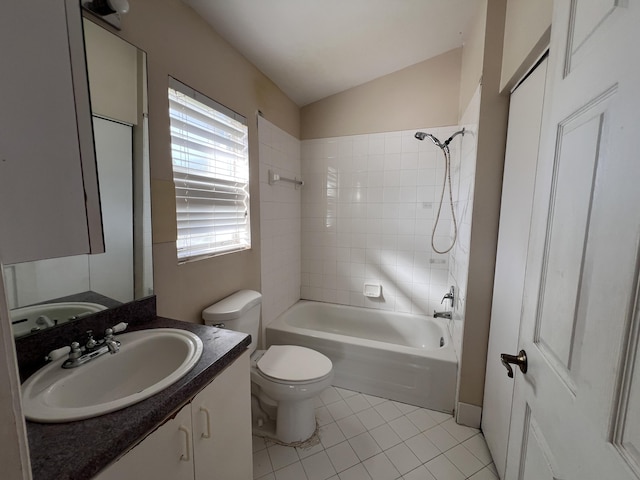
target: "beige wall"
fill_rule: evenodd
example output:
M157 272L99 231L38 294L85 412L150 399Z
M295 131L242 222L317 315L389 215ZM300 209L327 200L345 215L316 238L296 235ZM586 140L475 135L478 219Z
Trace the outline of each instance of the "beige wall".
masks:
M157 295L159 315L199 323L202 308L241 288L260 289L258 146L256 111L261 110L266 118L295 137L299 137L299 108L266 77L210 28L194 11L178 0L136 0L127 15L123 16L122 31L115 33L147 53L148 67L149 123L153 232L154 288ZM167 92L167 78L170 74L186 84L243 115L248 119L251 179L251 204L252 250L225 255L182 265L177 264L175 243L176 233L175 206L171 164Z
M470 102L482 78L485 47L485 38L487 7L487 0L482 0L478 6L475 14L463 39L462 59L461 68L459 109L458 114L458 120L460 120L464 112L466 112Z
M301 139L308 139L371 133L377 133L456 124L457 120L461 56L461 49L455 49L441 55L310 104L301 109Z
M461 360L459 370L459 382L458 401L471 405L482 406L484 382L491 309L501 194L508 111L508 96L500 95L500 81L506 4L506 0L488 0L485 18L486 23L482 64L482 88L477 143L477 152L468 276Z
M137 79L137 69L138 53L135 47L119 39L91 21L84 19L84 28L85 44L90 87L92 113L111 119L131 124L137 124L138 120Z
M535 60L543 53L549 42L553 3L553 0L507 0L506 22L504 37L504 49L500 87L501 91L506 89L510 90L532 65Z
M460 360L458 401L471 405L482 406L493 286L508 113L509 91L547 46L551 20L551 0L531 2L527 0L485 0L473 21L473 26L463 48L460 110L465 111L478 80L482 82L472 223L461 359Z

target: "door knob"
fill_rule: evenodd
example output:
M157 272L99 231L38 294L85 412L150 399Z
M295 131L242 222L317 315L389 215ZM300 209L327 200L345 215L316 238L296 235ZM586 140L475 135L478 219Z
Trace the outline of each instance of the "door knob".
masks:
M502 364L504 365L508 372L508 377L513 379L514 375L513 370L511 364L517 365L522 373L526 374L528 365L527 360L526 352L521 349L518 355L511 355L503 353L500 356Z

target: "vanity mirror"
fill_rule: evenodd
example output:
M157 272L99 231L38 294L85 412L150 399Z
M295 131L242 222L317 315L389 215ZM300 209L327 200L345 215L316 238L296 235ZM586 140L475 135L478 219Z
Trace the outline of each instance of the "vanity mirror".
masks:
M86 18L84 24L87 64L88 68L105 243L105 254L82 255L8 265L4 266L4 277L14 336L24 336L105 309L153 294L150 194L148 148L146 54L93 22ZM45 232L41 241L46 242Z

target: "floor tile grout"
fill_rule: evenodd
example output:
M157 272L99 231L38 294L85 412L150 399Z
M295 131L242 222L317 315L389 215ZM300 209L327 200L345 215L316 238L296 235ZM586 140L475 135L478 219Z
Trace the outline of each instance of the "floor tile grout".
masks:
M498 480L484 438L479 430L456 424L451 415L335 387L329 387L316 399L316 414L318 419L320 443L307 449L285 447L254 436L254 479L259 480L455 480Z

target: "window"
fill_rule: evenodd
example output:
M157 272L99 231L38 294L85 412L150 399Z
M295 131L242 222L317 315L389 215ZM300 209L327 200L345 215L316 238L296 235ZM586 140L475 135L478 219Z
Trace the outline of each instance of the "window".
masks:
M245 118L170 77L168 90L173 174L176 191L177 233L177 244L178 260L184 262L205 257L247 249L251 247L249 212L249 179L248 130Z

